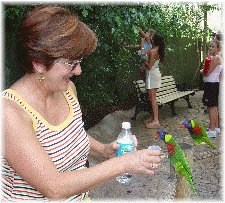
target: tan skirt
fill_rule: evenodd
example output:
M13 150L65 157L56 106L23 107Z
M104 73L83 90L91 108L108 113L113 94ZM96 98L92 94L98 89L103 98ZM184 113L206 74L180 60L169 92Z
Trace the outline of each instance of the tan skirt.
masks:
M161 85L161 74L159 70L159 68L153 68L150 70L146 69L145 77L146 75L145 85L146 89L150 89L159 88Z

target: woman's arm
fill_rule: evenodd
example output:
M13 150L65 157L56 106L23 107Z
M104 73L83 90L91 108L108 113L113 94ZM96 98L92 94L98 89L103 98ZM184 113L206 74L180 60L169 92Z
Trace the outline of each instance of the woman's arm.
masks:
M140 50L141 49L141 45L125 45L124 48L129 48L136 49Z
M103 157L112 158L116 156L116 150L119 149L120 145L115 141L109 144L103 144L99 142L93 138L89 135L88 136L90 144L90 152L89 154L93 156L99 157Z
M151 70L154 60L155 56L155 52L153 49L149 51L149 60L148 61L144 61L145 66L150 70Z
M32 121L28 115L18 106L11 101L7 100L4 101L3 134L3 155L7 161L12 167L23 179L25 181L48 198L53 200L57 200L70 197L70 196L83 193L107 182L113 178L125 172L134 173L154 174L152 166L152 162L155 163L153 167L157 169L161 158L153 157L162 155L160 151L143 150L125 154L119 157L115 157L93 167L87 169L71 171L60 173L55 166L51 159L38 140L32 126ZM92 146L94 141L91 138Z
M219 56L217 54L211 61L208 71L205 73L204 74L203 70L200 70L200 74L201 74L206 77L209 76L216 67L216 66L221 64L221 61Z

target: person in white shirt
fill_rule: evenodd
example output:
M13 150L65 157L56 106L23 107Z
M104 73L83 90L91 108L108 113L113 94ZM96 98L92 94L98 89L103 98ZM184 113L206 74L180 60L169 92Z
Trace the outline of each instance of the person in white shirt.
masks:
M220 50L221 46L219 41L215 39L214 39L210 42L210 46L209 51L212 57L212 59L209 68L207 72L203 72L203 68L200 72L203 76L204 85L204 89L203 104L206 106L209 113L210 124L208 130L207 128L207 133L208 137L215 137L217 136L218 118L218 105L219 85L219 81L220 75L222 68L222 59L220 54Z

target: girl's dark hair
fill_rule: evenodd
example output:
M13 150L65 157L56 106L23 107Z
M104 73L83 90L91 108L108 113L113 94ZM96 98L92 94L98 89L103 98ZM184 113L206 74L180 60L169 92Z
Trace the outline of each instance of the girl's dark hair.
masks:
M164 61L165 55L165 44L164 40L161 36L161 35L157 33L155 34L154 34L153 38L153 42L155 46L159 46L158 52L159 54L160 62L162 63Z
M83 23L79 20L77 16L72 14L66 9L56 6L40 6L32 11L28 12L26 17L19 29L18 36L18 56L19 62L23 69L28 73L33 73L34 71L32 62L40 63L46 66L47 70L51 69L52 66L55 60L59 58L64 58L74 60L76 60L89 55L94 51L97 45L97 38L95 33Z

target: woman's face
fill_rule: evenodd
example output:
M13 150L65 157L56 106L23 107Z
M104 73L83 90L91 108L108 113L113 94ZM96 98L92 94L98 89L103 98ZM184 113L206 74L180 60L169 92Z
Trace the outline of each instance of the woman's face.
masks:
M219 52L219 48L217 47L216 43L212 42L210 43L209 52L213 55L214 55L218 53Z
M43 75L45 79L44 81L45 83L45 87L46 87L51 91L59 91L64 92L68 89L68 85L72 76L75 75L77 76L81 74L82 70L81 69L80 63L76 63L77 61L78 60L73 61L66 59L61 59L55 62L55 63L50 70L45 72Z

